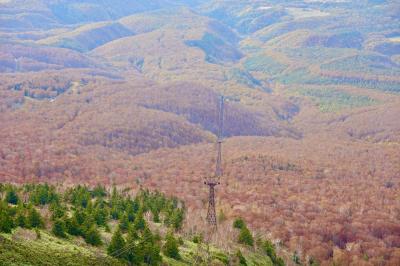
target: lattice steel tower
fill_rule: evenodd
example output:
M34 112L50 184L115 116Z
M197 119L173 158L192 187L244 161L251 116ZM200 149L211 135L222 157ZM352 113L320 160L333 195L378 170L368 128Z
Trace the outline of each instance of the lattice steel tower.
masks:
M215 230L217 229L217 222L215 206L215 186L220 185L220 179L222 175L222 168L221 164L222 160L222 153L223 131L224 106L224 98L225 97L221 96L219 104L218 119L218 123L217 154L216 163L215 174L206 180L204 183L209 186L208 208L207 215L207 221L211 228Z

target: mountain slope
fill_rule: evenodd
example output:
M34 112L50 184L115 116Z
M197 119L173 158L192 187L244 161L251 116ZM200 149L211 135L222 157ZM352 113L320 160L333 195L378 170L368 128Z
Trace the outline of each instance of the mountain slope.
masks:
M196 226L205 209L206 189L202 180L213 173L218 96L225 95L226 101L223 153L225 177L217 193L219 206L229 219L238 215L248 217L250 226L272 235L305 265L311 258L322 265L391 265L399 256L398 228L392 225L398 220L400 123L397 117L400 104L399 4L395 1L227 1L223 0L93 1L41 1L6 0L0 3L0 181L18 182L85 183L94 183L149 186L186 199L190 224ZM222 231L220 237L229 236L230 231Z

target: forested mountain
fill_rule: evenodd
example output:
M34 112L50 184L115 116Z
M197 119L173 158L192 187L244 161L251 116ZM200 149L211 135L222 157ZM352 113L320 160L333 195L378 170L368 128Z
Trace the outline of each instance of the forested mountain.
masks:
M201 227L198 216L205 218L207 191L202 179L213 174L217 125L217 104L220 94L226 97L223 156L224 176L217 190L218 209L230 220L242 216L253 231L270 237L280 246L286 263L316 263L323 265L398 265L400 261L400 119L400 4L395 0L329 1L179 0L136 1L130 0L97 1L33 0L0 0L0 182L25 183L47 182L62 187L80 184L155 189L184 200L187 208L187 222L181 232L196 231ZM222 226L220 239L226 238L230 231Z

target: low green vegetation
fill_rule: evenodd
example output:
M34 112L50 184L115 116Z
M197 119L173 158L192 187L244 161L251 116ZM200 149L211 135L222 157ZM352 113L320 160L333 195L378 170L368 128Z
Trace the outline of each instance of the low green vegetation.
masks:
M355 53L354 49L342 48L332 48L317 46L313 47L309 47L289 48L278 50L288 56L292 60L296 62L299 61L316 64L320 64L323 62L336 59L347 55L351 55Z
M238 83L241 84L245 85L250 88L254 88L262 86L261 82L252 76L248 71L239 69L240 68L234 68L229 71L228 71L226 75L228 80L233 80Z
M179 245L178 241L175 237L172 231L171 231L167 234L166 239L166 241L163 247L163 252L165 256L172 258L176 260L180 260L181 258L180 254L179 253Z
M400 66L390 60L390 58L383 56L371 54L367 55L357 55L339 59L326 64L321 65L321 69L326 70L350 72L357 72L362 74L367 73L377 75L391 75L395 76L400 74Z
M218 64L219 63L234 62L238 60L242 57L241 53L234 45L211 33L206 32L200 40L189 40L184 43L191 47L196 47L201 49L205 54L205 60L210 63Z
M362 88L378 90L386 92L395 93L400 93L400 83L396 81L384 81L368 79L365 79L361 77L348 77L342 76L332 77L328 77L310 73L308 69L304 68L300 68L293 71L284 74L277 77L275 80L283 84L290 85L308 84L313 85L349 85Z
M191 234L190 240L184 239L181 231L185 214L184 203L176 198L167 197L161 193L142 190L133 195L126 190L120 192L114 187L110 194L102 185L91 188L79 185L69 188L62 192L47 184L15 186L7 184L0 184L0 265L211 265L229 265L237 262L241 265L282 265L273 263L277 260L274 246L265 247L267 242L256 242L243 219L238 219L233 223L238 230L238 245L241 250L232 254L205 243L201 234ZM159 231L167 232L163 237Z
M306 84L317 80L317 77L311 75L307 69L305 68L301 68L294 70L279 76L276 80L281 83L286 84Z
M260 55L253 56L245 60L243 64L246 70L249 71L257 71L265 73L272 76L276 75L280 73L287 68L286 67L286 66L277 61L271 57L262 54Z
M69 265L73 266L92 265L103 265L116 266L125 264L105 254L98 249L80 245L70 240L57 238L50 233L41 229L36 232L30 230L19 228L13 229L13 234L0 234L0 265L9 266L17 266L24 265L28 266L47 265ZM22 237L22 240L14 240L18 237Z
M250 231L247 227L243 219L239 218L235 220L233 224L233 227L239 230L238 241L239 244L245 244L243 245L253 246L254 244L254 240L252 235Z
M328 88L321 89L309 88L304 88L296 90L298 91L296 92L304 96L311 97L317 104L321 112L336 112L341 110L345 108L355 108L359 107L372 105L377 103L377 101L367 96L361 95L353 95L349 93L339 90Z

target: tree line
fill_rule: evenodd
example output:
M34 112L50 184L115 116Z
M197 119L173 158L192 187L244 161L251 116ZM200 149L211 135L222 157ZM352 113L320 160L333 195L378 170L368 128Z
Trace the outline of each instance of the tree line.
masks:
M118 191L115 186L110 194L104 187L99 185L91 189L80 185L66 189L64 193L58 192L55 187L47 184L27 184L19 187L8 184L0 184L0 232L11 233L14 228L18 227L30 229L44 229L51 226L51 232L56 236L62 238L69 238L80 235L89 244L95 246L105 245L102 240L100 231L111 232L110 224L116 224L111 241L106 248L109 255L125 261L130 264L137 265L145 264L150 265L159 265L162 259L160 252L172 258L179 259L178 242L174 235L175 231L181 229L184 217L185 209L184 204L176 198L170 198L159 192L151 192L147 190L141 190L133 197L126 193ZM166 236L163 246L159 232L152 232L144 216L146 212L150 213L153 223L161 223L169 228L169 232ZM47 205L50 212L50 218L41 214L41 208Z

